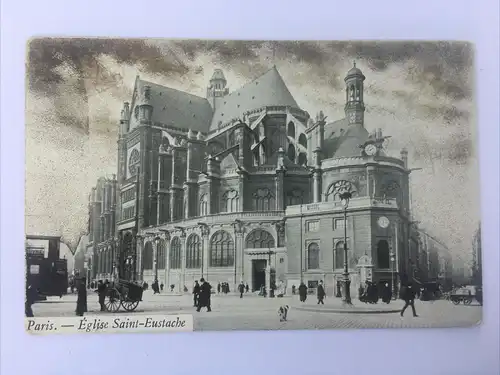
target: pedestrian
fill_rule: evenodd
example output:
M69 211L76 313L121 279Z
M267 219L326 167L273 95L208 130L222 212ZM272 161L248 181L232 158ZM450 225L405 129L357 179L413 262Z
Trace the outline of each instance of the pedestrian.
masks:
M220 281L217 285L217 293L220 294L221 292L221 285Z
M106 289L107 285L103 283L102 280L99 280L98 282L98 286L96 291L98 294L98 300L100 307L100 311L105 311L105 303Z
M248 283L246 283L245 290L246 293L250 292L249 291L249 287Z
M243 282L241 282L239 286L240 298L243 298L243 294L245 291L245 286Z
M299 298L300 302L305 302L307 298L307 289L308 289L306 285L302 282L301 282L298 289L299 289Z
M163 281L160 285L160 291L163 292L164 286Z
M198 301L197 312L200 312L202 307L206 307L208 312L212 311L211 310L211 287L209 283L204 280L204 278L200 278L200 283L201 281L200 290Z
M411 283L410 283L402 289L401 294L402 297L405 302L405 304L400 314L402 318L403 316L405 311L408 306L411 306L413 314L414 317L418 317L414 304L415 295L416 295L415 291Z
M76 315L78 316L82 316L88 311L87 308L87 295L86 282L85 278L83 278L78 282L77 289L77 298Z
M32 306L35 302L36 301L37 293L36 289L31 285L28 285L26 289L25 310L25 316L28 317L34 317L33 311L32 310Z
M170 286L170 292L173 292L175 286L176 285L172 284Z
M159 280L155 279L152 285L152 287L154 294L160 294L159 286L158 281Z
M192 306L196 307L198 306L200 290L200 286L197 279L196 281L195 279L195 284L193 288L193 301L194 305Z
M295 295L296 293L296 286L294 285L292 285L291 289L292 287L292 295Z
M321 280L318 285L317 291L317 295L318 303L316 304L323 304L324 306L324 299L326 294L323 286L323 282Z

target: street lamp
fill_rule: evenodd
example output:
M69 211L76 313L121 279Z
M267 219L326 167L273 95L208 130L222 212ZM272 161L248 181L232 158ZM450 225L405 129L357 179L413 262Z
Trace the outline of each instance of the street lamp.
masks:
M155 277L155 281L159 280L158 279L158 260L159 248L160 242L161 240L159 236L156 236L155 238L156 250L154 259Z
M396 299L395 282L394 277L395 259L395 255L392 251L390 254L391 268L391 289L392 299L394 300Z
M344 262L343 285L342 302L346 305L352 305L350 294L350 285L348 265L347 240L347 210L349 203L349 201L352 195L349 191L345 191L339 195L344 211Z

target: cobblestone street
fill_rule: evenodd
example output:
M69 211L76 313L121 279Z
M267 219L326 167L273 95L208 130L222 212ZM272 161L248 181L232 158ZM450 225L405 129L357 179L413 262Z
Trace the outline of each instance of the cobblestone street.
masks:
M456 306L448 301L422 302L418 300L415 304L419 318L412 317L411 309L407 310L403 318L397 313L386 311L402 308L403 301L394 301L389 304L366 305L354 299L353 303L355 309L367 309L367 313L351 313L332 312L342 308L339 299L327 299L323 311L313 311L317 308L315 296L309 297L305 304L300 304L298 296L281 298L268 299L248 294L242 299L235 295L213 295L212 300L212 312L207 313L205 309L198 313L194 310L191 295L154 295L148 290L135 312L130 313L120 309L117 314L150 314L154 315L167 314L190 313L194 314L195 330L256 330L279 329L332 329L367 328L418 328L463 327L476 325L481 321L482 307L476 304L468 306L460 305ZM51 298L47 301L37 303L32 307L36 317L74 316L76 303L76 295L69 295L62 298ZM89 315L110 314L100 312L95 293L89 292L88 303ZM288 321L280 323L277 313L278 307L284 304L290 305ZM308 311L300 310L296 307L306 307Z

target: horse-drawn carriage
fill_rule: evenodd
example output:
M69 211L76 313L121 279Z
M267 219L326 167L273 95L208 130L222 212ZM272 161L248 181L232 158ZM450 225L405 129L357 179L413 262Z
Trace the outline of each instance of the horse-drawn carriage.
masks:
M142 301L143 287L137 283L125 280L118 279L107 286L105 293L105 300L104 305L107 312L117 312L121 306L128 311L134 311L137 307L140 301Z
M474 297L471 292L470 289L466 288L460 288L455 290L451 293L449 298L451 302L455 305L460 305L458 304L462 303L465 305L470 305L472 302Z

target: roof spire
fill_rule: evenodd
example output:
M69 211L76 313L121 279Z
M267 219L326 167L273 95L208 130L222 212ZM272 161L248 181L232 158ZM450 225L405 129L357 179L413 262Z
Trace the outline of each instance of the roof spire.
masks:
M355 69L356 67L356 60L353 60L353 65Z

